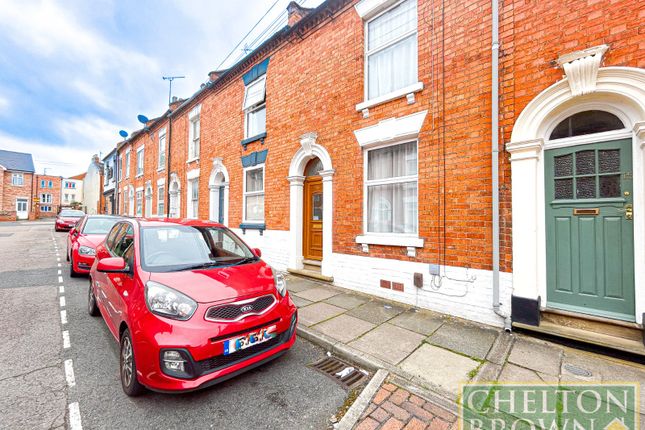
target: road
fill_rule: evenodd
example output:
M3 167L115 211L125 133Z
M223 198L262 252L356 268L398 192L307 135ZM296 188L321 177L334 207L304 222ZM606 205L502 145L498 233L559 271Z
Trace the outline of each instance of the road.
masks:
M55 233L51 222L24 222L19 223L0 223L0 303L5 304L5 312L0 313L0 325L3 329L0 353L3 362L0 373L0 428L68 428L80 422L83 428L161 428L232 429L264 428L271 429L323 429L328 427L330 418L345 401L347 393L329 378L306 366L324 356L323 350L300 338L291 351L271 363L205 390L179 395L148 393L139 398L127 398L121 389L118 368L118 344L111 335L101 317L90 317L86 310L87 278L69 278L69 265L65 258L67 233Z

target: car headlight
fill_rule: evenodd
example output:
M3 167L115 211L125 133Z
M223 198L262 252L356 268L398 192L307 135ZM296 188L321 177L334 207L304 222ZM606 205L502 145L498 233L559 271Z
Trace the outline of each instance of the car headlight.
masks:
M274 283L277 290L282 297L286 296L287 290L286 280L283 274L279 273L274 269L271 270L273 270L274 278Z
M147 281L145 291L146 303L150 311L155 314L165 317L180 320L189 320L197 309L197 303L191 298L171 288L159 283L152 281Z
M79 254L83 255L94 256L96 255L96 250L93 248L86 246L80 246L79 249Z

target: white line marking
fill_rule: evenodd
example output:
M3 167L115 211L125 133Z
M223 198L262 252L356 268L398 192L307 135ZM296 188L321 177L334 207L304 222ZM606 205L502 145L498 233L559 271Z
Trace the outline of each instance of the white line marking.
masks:
M58 276L58 281L59 283L63 283L63 278L62 276Z
M60 269L56 272L59 272L56 274L61 275L62 271Z
M63 340L63 345L64 349L66 349L70 348L71 344L70 341L69 332L66 330L62 332Z
M60 267L63 265L61 263L57 263L57 266Z
M62 285L60 286L59 287L59 293L63 294L65 292L64 290L64 286Z
M60 299L60 307L65 307L66 305L65 297L63 296L61 296Z
M62 310L60 311L61 319L61 323L63 324L67 324L67 315L66 310Z
M67 359L64 363L65 369L65 374L68 386L70 388L75 386L75 379L73 367L73 363L71 359Z
M60 258L57 258L57 261L60 262Z
M56 251L56 256L58 257L61 255L57 252Z
M82 430L81 416L78 402L74 402L69 405L69 422L70 430Z

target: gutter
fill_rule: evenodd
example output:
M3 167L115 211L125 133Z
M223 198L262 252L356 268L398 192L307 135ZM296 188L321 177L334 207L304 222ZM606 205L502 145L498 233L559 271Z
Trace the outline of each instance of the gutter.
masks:
M501 310L500 295L500 235L499 218L500 214L499 193L499 0L492 0L492 48L491 117L491 133L492 143L491 153L492 175L492 249L493 283L492 287L493 291L493 301L492 305L494 313L503 318L505 331L510 332L512 327L511 317Z

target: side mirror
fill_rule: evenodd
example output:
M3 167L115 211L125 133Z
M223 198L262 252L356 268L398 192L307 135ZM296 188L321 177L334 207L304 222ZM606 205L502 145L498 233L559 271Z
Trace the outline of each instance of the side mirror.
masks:
M129 272L129 268L128 268L124 259L120 257L112 257L108 258L104 258L100 260L97 265L97 271L107 273L125 273Z
M255 248L254 247L253 252L258 258L261 258L262 254L261 250L259 248Z

